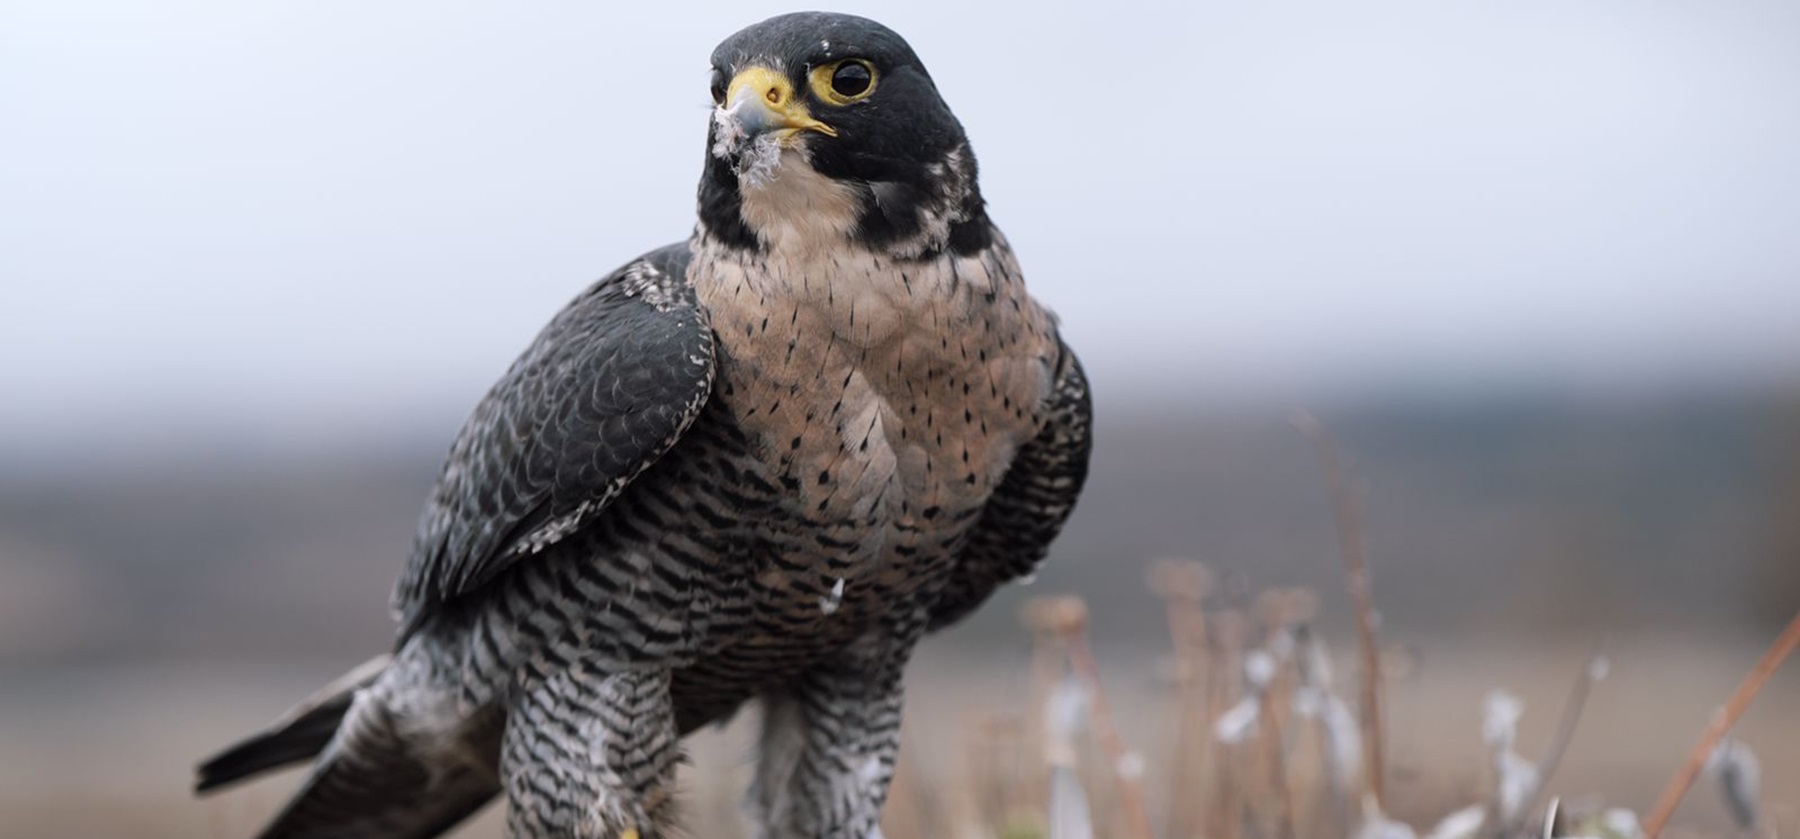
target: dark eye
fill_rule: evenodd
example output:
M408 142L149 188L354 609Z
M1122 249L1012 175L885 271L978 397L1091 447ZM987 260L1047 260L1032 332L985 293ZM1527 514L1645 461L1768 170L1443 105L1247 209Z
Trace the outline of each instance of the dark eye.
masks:
M840 96L847 98L854 98L869 90L873 80L870 69L866 64L858 62L845 62L837 67L831 77L831 89Z
M828 104L836 106L845 106L868 97L872 95L878 82L875 68L869 61L862 59L848 59L814 67L809 74L809 84L815 97Z
M710 90L713 101L718 105L723 105L726 92L726 81L723 72L715 68L712 72L710 83Z

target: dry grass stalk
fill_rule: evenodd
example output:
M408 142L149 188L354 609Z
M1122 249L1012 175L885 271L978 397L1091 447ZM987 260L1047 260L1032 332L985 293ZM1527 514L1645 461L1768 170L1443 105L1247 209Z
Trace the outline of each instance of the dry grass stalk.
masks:
M1718 743L1742 715L1752 700L1783 662L1800 644L1800 613L1797 613L1752 670L1744 678L1722 708L1716 713L1676 776L1664 790L1643 826L1645 839L1657 839L1682 798L1693 783Z
M1210 733L1212 722L1217 718L1228 690L1232 660L1220 654L1221 646L1215 632L1205 628L1203 653L1207 665L1202 675L1199 733L1203 748L1199 757L1202 775L1188 798L1199 811L1195 817L1197 822L1204 825L1206 820L1204 805L1210 795L1214 795L1217 789L1208 779L1217 779L1228 773L1223 770L1225 755ZM1212 623L1210 619L1203 619L1204 627L1210 627ZM1209 836L1220 836L1218 832L1208 832ZM1170 839L1186 839L1178 836Z
M1297 811L1288 758L1289 738L1283 733L1294 730L1288 725L1298 684L1296 625L1316 617L1317 598L1305 589L1270 589L1258 597L1257 608L1265 627L1264 650L1277 666L1261 699L1261 710L1264 774L1268 781L1268 803L1274 811L1274 835L1286 839L1296 836Z
M1332 689L1329 653L1323 641L1307 622L1296 627L1296 666L1302 688L1308 692L1306 699L1316 707L1310 708L1324 787L1324 793L1313 792L1312 798L1319 799L1319 806L1328 810L1333 826L1331 835L1346 835L1352 828L1351 792L1360 758L1360 734L1354 721ZM1315 825L1303 835L1314 835L1322 831Z
M1382 723L1380 696L1381 686L1380 658L1376 635L1373 599L1358 501L1341 462L1335 442L1328 429L1314 416L1303 412L1294 420L1298 430L1313 441L1318 450L1332 503L1348 580L1348 589L1355 603L1362 660L1362 709L1364 730L1365 782L1378 807L1385 807Z
M1211 692L1207 719L1215 724L1222 714L1218 709L1226 707L1241 688L1242 668L1236 665L1242 661L1250 630L1250 622L1239 610L1224 610L1215 615L1212 637L1215 642L1215 659L1225 664L1214 669L1214 688ZM1240 773L1235 770L1242 751L1240 745L1221 743L1216 747L1213 777L1215 783L1209 798L1211 819L1206 835L1226 839L1238 839L1241 833L1242 792L1238 783Z
M974 737L969 738L971 750L967 764L976 772L971 787L979 795L978 808L983 822L998 835L1011 826L1021 812L1026 812L1015 796L1024 786L1018 782L1020 758L1024 750L1022 744L1026 738L1018 717L1007 713L992 713L981 716L977 724ZM1029 761L1027 765L1036 766L1037 761Z
M1050 770L1047 804L1043 814L1049 839L1091 839L1093 832L1093 817L1086 790L1097 785L1087 775L1091 773L1093 760L1083 761L1080 733L1090 728L1091 696L1087 687L1072 674L1064 674L1043 709L1045 722L1043 762Z
M1558 767L1578 727L1582 713L1595 685L1606 677L1610 665L1603 652L1597 649L1585 662L1564 704L1557 728L1543 755L1537 763L1539 773L1537 787L1529 798L1524 813L1532 813L1542 809L1544 798L1551 778ZM1520 824L1516 821L1503 827L1502 835L1510 835L1518 831Z
M1071 671L1084 682L1090 693L1092 726L1108 761L1108 774L1113 780L1119 808L1125 820L1127 835L1131 839L1151 839L1152 833L1141 785L1134 773L1123 771L1133 757L1125 746L1112 717L1103 690L1096 662L1086 639L1086 607L1078 598L1064 598L1056 616Z
M1177 682L1174 716L1175 734L1169 769L1169 793L1165 831L1167 839L1188 839L1199 826L1202 805L1198 795L1199 777L1211 752L1211 737L1196 736L1203 731L1210 705L1206 698L1210 681L1209 642L1203 603L1211 588L1211 573L1199 562L1163 559L1152 567L1149 577L1150 589L1165 602L1166 616L1176 662Z
M1295 806L1287 775L1282 721L1279 714L1276 699L1279 695L1278 690L1272 689L1263 693L1262 741L1271 801L1275 814L1275 835L1281 839L1292 839L1295 835Z
M1023 812L1040 813L1045 812L1050 781L1050 767L1040 758L1046 751L1044 711L1052 693L1063 676L1065 657L1063 631L1070 616L1065 598L1039 597L1027 601L1022 614L1022 622L1032 634L1031 684L1021 752L1025 759L1012 798Z
M1265 709L1278 726L1285 724L1292 708L1292 695L1297 683L1297 674L1293 665L1295 648L1294 625L1301 620L1303 597L1298 589L1277 588L1264 591L1257 599L1257 609L1264 626L1264 648L1278 665L1268 688L1269 707Z

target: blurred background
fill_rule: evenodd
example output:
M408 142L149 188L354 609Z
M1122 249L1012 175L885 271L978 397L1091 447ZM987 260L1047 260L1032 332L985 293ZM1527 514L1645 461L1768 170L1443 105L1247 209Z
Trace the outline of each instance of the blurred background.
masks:
M1298 0L1286 4L840 3L908 37L973 139L989 205L1092 376L1100 419L1091 487L1042 578L929 644L913 671L912 742L955 734L971 707L1018 702L1029 646L1016 614L1026 594L1080 592L1115 690L1154 698L1169 638L1142 571L1157 556L1200 559L1219 575L1222 607L1271 585L1315 588L1340 653L1353 645L1328 499L1313 450L1290 422L1300 408L1323 418L1357 466L1384 637L1413 664L1395 690L1393 772L1422 791L1398 805L1409 818L1432 819L1481 785L1480 696L1509 684L1531 707L1523 736L1542 740L1582 656L1605 637L1615 670L1557 785L1645 808L1727 692L1800 600L1800 7L1784 0L1528 0L1505 3ZM12 0L0 6L0 835L243 836L280 801L290 779L195 803L186 798L192 763L391 641L385 602L440 459L467 411L541 325L590 281L691 229L712 46L738 28L788 8L766 3L271 3ZM1800 796L1800 677L1791 666L1758 701L1739 734L1763 756L1765 795L1791 828ZM697 785L742 773L742 749L703 745ZM1722 824L1720 804L1697 793L1682 818ZM491 813L463 835L498 836ZM954 775L953 752L922 761Z

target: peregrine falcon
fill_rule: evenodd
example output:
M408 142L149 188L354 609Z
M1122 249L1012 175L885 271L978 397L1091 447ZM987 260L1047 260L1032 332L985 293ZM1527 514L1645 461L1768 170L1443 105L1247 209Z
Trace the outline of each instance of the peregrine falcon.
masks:
M909 44L881 24L848 15L799 12L749 26L712 53L710 121L694 231L687 241L650 252L591 286L556 316L482 400L452 446L392 598L400 629L394 651L344 676L268 728L199 767L200 791L318 756L309 778L262 835L266 839L425 839L445 831L500 793L508 802L507 833L517 839L669 836L682 737L754 700L762 713L747 814L756 837L874 837L897 753L904 665L919 638L968 614L1002 583L1033 571L1072 510L1086 474L1091 438L1089 388L1052 315L1027 293L1013 253L985 210L967 137Z

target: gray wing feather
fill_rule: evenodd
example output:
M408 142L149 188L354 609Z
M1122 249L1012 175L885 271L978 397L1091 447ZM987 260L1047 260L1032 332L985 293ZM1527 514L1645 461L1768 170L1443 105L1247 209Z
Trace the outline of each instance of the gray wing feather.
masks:
M684 243L650 253L595 284L557 315L478 405L455 442L419 524L412 552L395 590L392 602L407 635L431 607L477 588L522 558L556 543L596 516L638 475L672 447L697 416L710 394L714 370L711 329L685 278L689 252Z
M1087 474L1092 445L1092 406L1087 380L1074 352L1061 343L1056 382L1045 406L1045 422L1039 433L1022 447L999 487L993 493L964 545L954 571L931 611L929 627L934 630L950 625L974 610L1001 584L1032 573L1047 554L1050 546L1073 510Z

